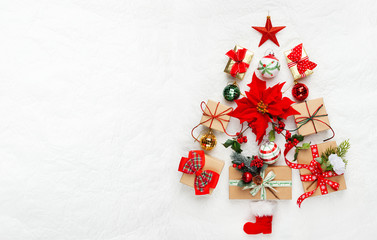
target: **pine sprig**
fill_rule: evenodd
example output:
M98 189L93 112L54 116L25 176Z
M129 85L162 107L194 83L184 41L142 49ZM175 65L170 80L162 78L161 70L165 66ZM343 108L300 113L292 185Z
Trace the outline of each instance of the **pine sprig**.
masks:
M327 162L330 155L332 154L336 154L337 150L337 148L331 147L330 147L324 151L321 155L322 160L325 162Z
M331 154L335 154L340 157L341 157L343 161L347 166L348 162L345 158L346 153L347 153L350 148L350 145L349 140L345 140L337 147L330 147L324 151L321 155L321 162L320 162L323 169L327 171L329 170L333 170L333 168L329 161L329 157Z
M259 171L257 167L255 166L250 166L252 159L254 159L254 156L250 157L248 157L236 152L232 152L231 156L232 162L233 164L240 165L243 163L245 165L240 169L236 169L242 172L249 172L254 176L259 175Z
M344 141L337 147L337 155L342 158L342 159L346 164L346 166L348 162L345 158L346 153L347 153L350 148L350 146L349 139Z

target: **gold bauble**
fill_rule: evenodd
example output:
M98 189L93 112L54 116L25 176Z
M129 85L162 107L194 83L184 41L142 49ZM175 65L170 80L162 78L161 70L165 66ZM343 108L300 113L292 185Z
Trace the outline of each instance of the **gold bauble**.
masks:
M217 142L217 140L215 136L212 132L213 131L209 131L209 132L203 135L200 139L200 145L202 149L207 150L211 150L216 146Z

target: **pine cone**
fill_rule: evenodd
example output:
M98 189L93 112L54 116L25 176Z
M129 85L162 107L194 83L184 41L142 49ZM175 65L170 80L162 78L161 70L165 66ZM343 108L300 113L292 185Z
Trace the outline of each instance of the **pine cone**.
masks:
M254 177L253 176L252 181L257 185L261 185L263 182L263 180L261 176L259 175L258 175Z

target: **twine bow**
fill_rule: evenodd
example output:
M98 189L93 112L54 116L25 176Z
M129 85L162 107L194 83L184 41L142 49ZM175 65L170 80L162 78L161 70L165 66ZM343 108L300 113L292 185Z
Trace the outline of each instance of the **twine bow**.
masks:
M200 125L205 123L210 122L209 126L210 130L214 121L215 120L219 121L221 125L224 132L229 136L233 136L235 135L230 135L227 133L223 122L229 122L229 120L223 118L227 115L231 112L232 112L233 109L230 107L218 113L217 112L220 102L217 103L216 108L215 107L213 114L212 111L204 101L202 101L200 106L204 116L210 117L208 119L202 122L201 122L192 129L191 134L193 138L197 141L199 141L194 135L193 133L196 128ZM207 109L208 111L205 110Z
M309 57L307 56L302 58L302 52L303 44L301 43L292 49L292 52L286 57L292 61L293 62L288 63L288 67L291 68L297 65L298 72L299 72L302 77L306 77L305 72L307 70L313 70L317 65L316 63L309 61Z
M235 77L237 74L238 73L244 73L246 72L249 65L248 63L244 62L243 61L246 55L247 49L246 48L240 49L236 52L233 50L228 51L226 54L226 55L235 62L232 67L231 71L230 72L231 76Z
M209 193L209 188L215 188L217 184L219 178L219 174L213 171L209 170L203 170L205 163L205 156L204 151L197 150L199 151L189 151L189 157L187 158L182 157L179 168L178 170L184 173L189 174L195 174L195 178L194 182L195 192L196 195L203 195Z
M265 178L265 171L262 171L260 175L261 176L263 180L262 184L258 185L253 182L251 182L247 184L243 184L242 180L230 180L230 183L229 181L230 186L240 186L244 188L241 190L251 189L250 193L253 197L254 196L260 191L261 191L260 198L262 200L266 200L267 198L266 191L266 187L275 192L279 192L273 187L291 187L293 182L289 181L272 181L276 176L276 174L272 171L269 172Z
M299 117L295 119L295 121L298 127L294 130L292 131L295 131L299 129L303 126L309 122L311 122L314 128L316 134L317 132L318 134L314 121L317 121L321 123L326 125L332 132L333 135L329 138L328 138L323 141L327 141L331 139L335 136L335 133L331 126L325 122L318 118L328 116L328 114L318 114L320 110L323 106L323 104L320 105L313 113L313 114L310 113L307 101L305 101L306 108L309 116L307 117Z
M328 194L327 188L326 184L330 186L333 190L337 191L340 185L336 182L328 179L329 177L338 176L335 172L331 171L323 171L319 162L316 161L315 158L319 157L317 145L311 145L312 156L313 158L309 165L305 164L296 164L289 161L286 157L287 154L293 147L286 148L284 152L285 159L286 163L290 168L297 169L307 169L313 174L305 175L300 175L301 181L317 181L317 185L315 189L309 192L304 193L298 198L297 203L300 208L302 202L307 198L311 196L319 188L322 195Z

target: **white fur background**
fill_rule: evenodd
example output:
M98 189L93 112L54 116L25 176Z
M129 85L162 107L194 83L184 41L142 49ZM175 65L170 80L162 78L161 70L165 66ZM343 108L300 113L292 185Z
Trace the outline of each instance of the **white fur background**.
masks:
M377 3L372 1L275 1L269 0L217 1L195 0L188 1L158 0L127 1L123 0L79 0L75 1L41 0L3 0L0 6L0 240L104 239L108 240L161 239L376 239L376 181L377 161L375 152L377 88L376 75ZM244 92L260 57L271 47L282 62L281 74L267 85L286 81L285 90L293 82L282 52L302 41L312 61L319 63L314 74L303 81L310 89L309 99L323 96L338 143L350 137L352 146L346 176L348 190L305 200L300 210L295 201L303 191L297 170L293 170L293 201L278 202L274 216L273 233L269 236L248 236L241 230L244 223L252 219L249 201L228 201L228 171L230 150L221 145L228 137L217 133L219 144L210 154L225 161L226 165L213 196L196 197L193 190L179 183L180 175L177 169L180 157L199 147L190 136L191 128L199 122L201 115L199 105L202 100L213 99L225 103L221 92L230 79L223 71L227 61L225 53L237 43L253 51L255 56L244 80L239 83ZM288 26L276 35L282 47L277 47L269 41L259 48L260 34L250 27L264 25L269 10L273 26ZM244 147L246 154L254 154L257 150L253 135L248 133L249 141ZM329 132L306 138L318 144ZM232 119L228 129L234 133L238 127L238 120ZM288 119L287 126L293 128L293 119ZM283 140L280 136L278 143L283 147Z

